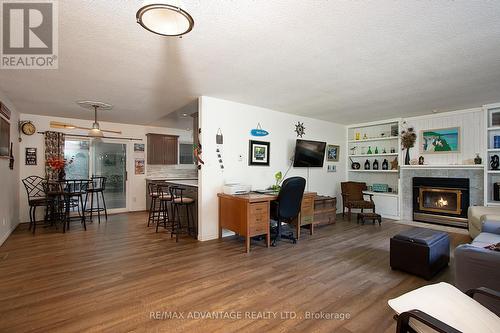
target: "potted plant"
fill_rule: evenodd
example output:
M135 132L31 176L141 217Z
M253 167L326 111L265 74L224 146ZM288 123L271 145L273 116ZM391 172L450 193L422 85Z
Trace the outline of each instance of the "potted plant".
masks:
M410 165L410 154L409 152L410 148L414 147L416 140L417 136L415 131L413 127L412 126L408 126L406 122L404 122L402 127L403 127L402 131L401 132L401 144L403 149L406 149L406 153L404 163L406 165Z

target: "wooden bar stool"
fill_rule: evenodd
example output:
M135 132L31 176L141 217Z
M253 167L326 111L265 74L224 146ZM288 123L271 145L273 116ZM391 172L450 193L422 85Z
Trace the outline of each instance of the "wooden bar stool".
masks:
M172 227L171 238L175 233L176 237L176 242L178 242L179 234L181 234L183 230L187 230L187 234L191 236L191 220L194 224L194 214L192 210L193 204L195 203L195 199L184 197L182 192L186 189L176 186L170 186L170 192L173 199L172 204ZM187 225L184 226L183 227L180 214L182 206L186 208L186 215Z
M169 186L165 184L157 184L157 189L159 204L159 216L161 215L158 220L156 224L156 233L158 230L160 223L163 223L164 229L168 229L167 222L174 222L170 218L168 206L172 202L173 198L172 194L170 193ZM171 223L171 227L173 230L173 223Z

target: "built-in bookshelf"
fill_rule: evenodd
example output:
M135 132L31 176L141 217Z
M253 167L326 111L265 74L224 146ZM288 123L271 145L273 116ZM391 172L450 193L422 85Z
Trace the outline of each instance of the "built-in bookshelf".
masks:
M484 198L486 206L500 206L500 200L495 200L494 189L494 183L500 183L500 167L497 169L493 169L490 163L491 159L496 155L500 158L500 103L483 106L485 117L485 121L487 129L485 132L485 142L486 152L482 155L486 158L483 162L485 171L484 182ZM500 195L496 198L499 199Z
M352 125L348 126L347 133L347 160L348 180L354 181L365 182L370 189L375 184L387 184L391 191L382 193L378 192L368 192L374 195L374 199L378 213L387 218L399 218L399 172L398 168L392 169L391 162L395 160L400 164L400 140L399 135L401 119L393 119L384 121ZM351 165L353 161L360 164L360 169L353 169ZM388 169L384 170L382 166L385 159L388 164ZM378 162L378 170L373 168L375 160ZM369 169L364 168L367 161L370 166Z

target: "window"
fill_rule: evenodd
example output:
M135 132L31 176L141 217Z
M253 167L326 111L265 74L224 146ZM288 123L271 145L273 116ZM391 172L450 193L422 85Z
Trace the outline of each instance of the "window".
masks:
M180 143L179 146L179 164L194 164L193 151L193 144L189 143Z

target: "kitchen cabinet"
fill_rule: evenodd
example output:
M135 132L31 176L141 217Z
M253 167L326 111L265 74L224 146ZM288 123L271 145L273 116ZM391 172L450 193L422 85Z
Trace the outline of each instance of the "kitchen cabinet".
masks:
M170 135L147 133L147 163L150 164L163 165L167 165L178 164L178 136Z

